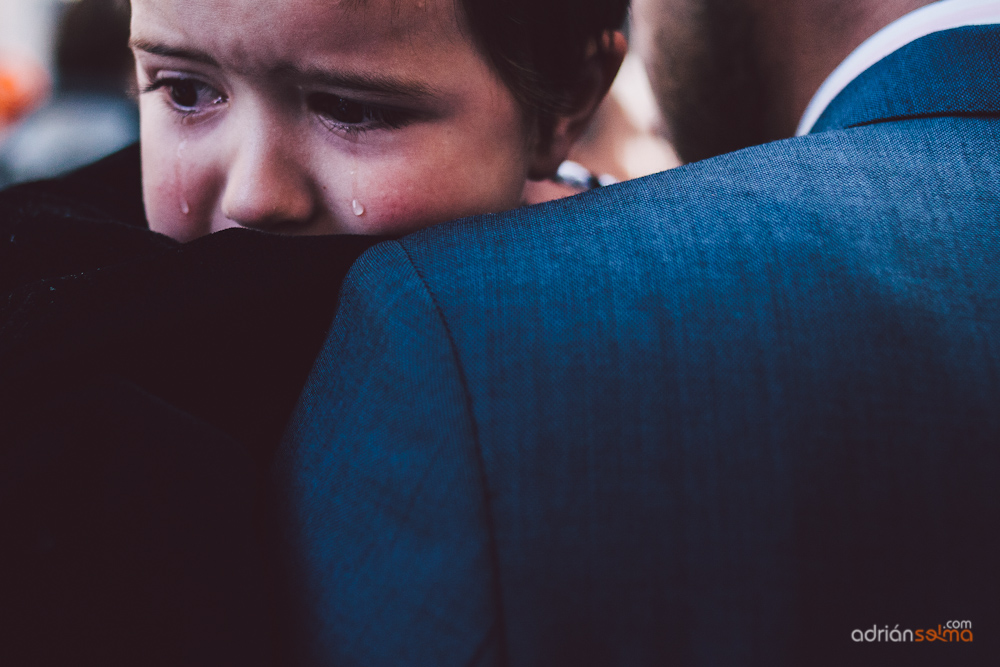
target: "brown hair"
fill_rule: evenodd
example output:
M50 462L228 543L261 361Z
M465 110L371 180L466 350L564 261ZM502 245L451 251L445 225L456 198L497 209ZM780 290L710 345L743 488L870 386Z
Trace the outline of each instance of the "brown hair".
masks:
M523 107L543 118L572 111L586 60L594 51L606 48L601 35L623 27L630 0L456 0L477 42L505 83L509 87Z

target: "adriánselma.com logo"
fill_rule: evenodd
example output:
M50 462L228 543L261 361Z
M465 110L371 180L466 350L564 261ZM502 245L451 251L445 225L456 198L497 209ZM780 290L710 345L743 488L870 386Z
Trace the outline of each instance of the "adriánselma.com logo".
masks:
M950 621L943 625L939 624L937 628L921 629L900 629L898 623L893 629L886 625L882 629L875 625L865 630L856 629L851 632L851 638L856 643L879 643L886 642L893 643L912 642L916 643L923 642L968 643L973 642L972 621Z

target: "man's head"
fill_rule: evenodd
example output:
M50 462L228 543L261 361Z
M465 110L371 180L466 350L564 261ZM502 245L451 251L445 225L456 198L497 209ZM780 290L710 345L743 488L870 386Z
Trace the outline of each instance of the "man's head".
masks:
M668 137L681 157L688 163L766 140L766 88L753 41L753 13L746 0L635 0L636 44L646 62L650 80L665 120Z
M813 94L838 64L868 37L897 18L934 0L634 0L636 19L636 44L645 59L650 78L665 118L667 133L682 158L689 162L792 135L799 120Z

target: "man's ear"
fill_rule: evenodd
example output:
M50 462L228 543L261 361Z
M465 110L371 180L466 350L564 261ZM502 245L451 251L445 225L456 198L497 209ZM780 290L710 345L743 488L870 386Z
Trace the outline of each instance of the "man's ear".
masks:
M565 160L572 146L586 129L597 109L607 93L623 61L627 48L625 37L620 31L608 31L602 35L601 49L596 43L592 47L592 53L586 60L579 86L575 92L573 110L555 117L547 137L538 137L528 177L533 180L540 180L553 176L561 163Z

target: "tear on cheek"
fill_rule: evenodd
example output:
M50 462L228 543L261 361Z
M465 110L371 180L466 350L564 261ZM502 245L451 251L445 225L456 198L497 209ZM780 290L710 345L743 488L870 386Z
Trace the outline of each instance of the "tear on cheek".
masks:
M191 241L202 234L197 231L201 226L197 221L194 206L188 202L186 195L179 187L176 179L169 175L158 184L152 184L146 189L145 204L150 230L163 234L181 242Z
M186 189L186 162L184 152L187 146L187 139L179 141L176 152L175 169L175 187L178 199L180 213L184 216L190 215L190 206L187 198Z

